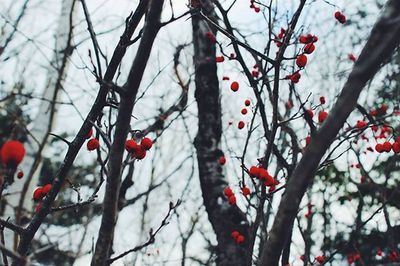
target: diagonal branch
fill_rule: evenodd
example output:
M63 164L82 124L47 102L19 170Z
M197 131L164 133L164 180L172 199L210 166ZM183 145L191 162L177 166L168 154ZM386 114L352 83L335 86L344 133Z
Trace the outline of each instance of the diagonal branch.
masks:
M278 265L279 258L288 235L290 232L286 229L292 226L295 218L302 198L309 184L313 179L321 159L329 147L349 116L356 106L358 98L363 88L368 81L371 80L384 63L388 61L391 55L400 43L400 25L398 22L400 18L400 1L393 0L389 0L383 13L374 27L368 40L360 56L348 78L341 93L328 118L312 138L310 144L288 182L286 191L281 200L277 214L267 242L263 249L260 265Z

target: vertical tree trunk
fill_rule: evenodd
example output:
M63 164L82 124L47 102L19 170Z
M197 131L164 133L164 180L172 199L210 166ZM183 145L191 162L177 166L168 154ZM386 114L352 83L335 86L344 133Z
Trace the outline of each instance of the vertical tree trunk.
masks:
M227 183L222 173L222 169L218 162L218 158L222 155L220 148L220 144L222 129L220 96L216 62L215 64L216 49L216 45L205 36L208 31L216 32L207 22L201 19L199 15L194 14L192 18L194 51L195 81L196 88L195 93L198 109L198 132L195 141L201 186L204 203L210 221L217 238L218 243L216 252L218 265L245 265L246 249L247 243L238 244L230 237L231 232L237 230L247 239L248 233L248 223L244 214L237 206L230 206L227 202L223 195L223 191ZM212 5L212 1L207 0L202 2L202 12L215 21L216 16Z
M104 266L109 264L108 259L110 258L115 226L116 224L118 212L118 198L121 181L121 167L123 158L124 148L130 126L131 116L139 87L149 58L152 47L160 26L160 19L164 0L152 0L149 5L149 9L140 44L126 83L121 94L121 100L118 111L113 141L110 149L106 190L103 205L103 211L101 224L95 249L91 263L92 266Z
M366 83L373 78L382 65L388 61L393 52L400 43L400 25L398 22L400 19L400 1L396 0L389 0L386 7L377 23L372 30L371 34L362 52L347 80L338 99L328 117L321 127L312 138L310 143L288 182L285 193L282 197L267 243L264 248L260 262L260 265L264 265L273 266L278 265L279 260L285 241L290 233L286 228L291 228L298 211L299 205L304 194L308 186L312 181L321 159L331 144L349 116L355 107L359 96Z

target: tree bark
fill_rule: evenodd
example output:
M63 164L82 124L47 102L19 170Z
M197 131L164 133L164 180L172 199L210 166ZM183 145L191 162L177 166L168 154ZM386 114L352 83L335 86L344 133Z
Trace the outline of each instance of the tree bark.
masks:
M366 44L346 82L339 97L327 119L322 126L311 139L311 142L288 182L286 191L281 200L277 214L266 245L265 245L259 265L268 265L272 266L277 265L286 239L289 233L286 229L292 226L297 213L302 198L309 184L313 179L321 159L331 144L349 116L356 106L358 98L363 88L368 81L373 78L382 65L388 61L395 48L399 46L400 40L400 1L393 0L389 0L380 18L374 27Z
M108 171L106 189L104 198L102 219L94 254L90 265L95 266L108 265L107 259L109 259L111 250L118 211L118 198L121 181L121 170L125 143L130 127L131 116L139 87L152 49L153 44L160 27L160 19L164 0L151 0L148 13L142 36L137 53L130 71L127 82L121 95L121 101L119 105L113 142L109 154Z
M66 176L86 138L87 133L92 126L92 121L95 121L101 113L106 102L106 98L109 91L109 88L106 84L102 83L94 103L77 135L70 144L62 165L59 168L51 190L48 195L43 201L42 208L33 218L21 236L21 240L17 250L21 255L26 255L29 249L30 244L38 229L49 212L49 208L54 201L65 180ZM104 77L104 82L111 82L115 75L119 65L126 52L133 34L147 9L148 4L148 0L141 0L134 14L128 17L126 27L115 49ZM19 261L14 260L12 265L20 265Z
M227 183L222 173L222 169L218 162L218 158L223 154L220 148L220 143L222 130L221 113L221 108L217 68L215 60L216 54L216 45L206 37L206 33L212 30L213 34L216 35L216 30L209 25L199 15L193 14L192 21L194 50L195 82L196 88L195 93L198 109L198 132L194 143L196 147L200 181L204 204L210 221L217 238L218 244L216 248L217 260L217 265L245 265L246 251L247 241L239 245L230 236L232 231L238 231L248 239L248 234L249 226L245 214L236 206L230 206L223 195L223 191ZM216 16L212 5L212 1L202 1L202 12L207 16L215 21Z

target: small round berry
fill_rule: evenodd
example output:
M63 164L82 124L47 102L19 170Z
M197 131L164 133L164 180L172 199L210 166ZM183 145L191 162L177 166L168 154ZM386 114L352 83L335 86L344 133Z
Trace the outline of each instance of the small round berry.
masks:
M137 158L135 159L141 160L145 158L146 154L146 150L144 149L140 146L139 145L139 149L137 149L133 154L132 152L132 157Z
M323 111L319 113L318 118L319 123L323 123L326 119L328 117L328 113L324 111Z
M244 186L241 190L243 195L246 196L250 194L250 189L246 186Z
M244 115L246 115L248 111L246 110L248 109L244 108L241 110L241 114Z
M237 90L238 92L239 87L239 83L237 81L233 81L235 82L232 82L230 87L232 91L236 92Z
M225 156L221 156L218 161L220 165L224 165L226 163L226 159Z
M251 102L249 99L246 99L244 103L246 107L247 106L250 106Z
M238 129L243 129L245 125L245 122L243 121L239 121L238 125Z
M231 188L229 186L225 188L223 192L225 196L229 198L230 197L234 195L234 194Z
M142 139L141 144L140 144L142 148L146 150L150 150L153 144L153 141L149 138L146 137Z
M138 149L140 148L138 144L132 139L128 139L130 140L126 140L125 145L125 150L129 152L129 153L133 153L134 152Z
M21 169L19 172L18 170L17 177L19 179L23 178L24 174L24 173Z
M99 144L99 140L95 138L90 139L87 143L87 148L90 152L91 151L98 149L100 145Z
M307 56L303 54L304 55L299 55L296 60L296 65L300 68L302 68L306 66L307 62Z

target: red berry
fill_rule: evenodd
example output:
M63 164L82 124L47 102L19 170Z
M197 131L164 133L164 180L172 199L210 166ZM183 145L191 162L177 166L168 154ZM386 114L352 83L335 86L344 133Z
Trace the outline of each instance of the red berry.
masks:
M231 237L236 240L240 234L238 231L234 231L231 233Z
M313 109L308 109L306 110L304 115L310 118L313 118L314 114L312 110Z
M228 80L231 79L227 76L223 76L222 80Z
M24 175L24 173L22 170L17 173L17 178L21 179Z
M129 153L133 153L134 152L138 149L139 149L139 145L132 139L128 139L130 140L126 140L125 145L125 150L129 152Z
M299 55L296 60L296 63L298 67L302 68L306 66L307 62L307 56L303 54L304 55Z
M320 100L320 104L325 104L326 102L326 100L324 96L322 96L318 99Z
M318 115L318 119L319 123L323 123L328 116L328 113L324 111L320 112Z
M215 59L216 63L224 62L224 57L222 56L217 56Z
M231 188L229 186L225 188L223 192L226 197L228 198L234 195L234 194Z
M356 124L356 128L361 129L366 127L367 126L367 122L360 120L358 120Z
M43 187L39 187L35 189L33 193L33 199L36 201L38 201L42 199L42 198L47 194L43 192Z
M226 159L225 156L221 156L218 161L220 165L224 165L226 163Z
M349 55L348 53L348 59L353 62L357 61L356 60L356 58L354 54L350 53Z
M239 88L239 83L235 81L233 82L232 82L230 87L232 91L236 92Z
M242 244L240 243L244 242L245 239L243 235L239 235L236 239L236 243L238 244Z
M395 141L392 145L392 148L393 152L397 154L400 153L400 143L396 142Z
M256 13L259 13L260 12L260 8L259 7L255 7L254 9Z
M375 149L378 153L382 153L384 150L383 145L378 143L377 145L376 143Z
M249 170L249 174L251 177L255 177L259 178L260 176L260 168L259 168L256 166L251 166Z
M344 24L346 22L346 18L340 11L336 11L338 12L335 12L334 17L340 22L338 23Z
M315 45L312 43L308 43L310 44L306 44L304 48L304 53L309 54L313 53L313 52L315 49Z
M256 78L259 76L259 72L255 70L252 71L252 76Z
M290 79L292 83L298 83L301 77L300 73L298 72L296 72L291 75L289 75L289 79Z
M142 139L141 144L140 144L142 148L146 150L150 150L153 144L153 141L149 138L146 137Z
M247 110L248 109L244 108L241 110L241 114L246 115L247 114Z
M392 144L390 142L386 141L383 143L383 150L386 152L390 152L392 148Z
M377 256L382 256L382 252L383 253L380 247L379 249L378 247Z
M243 121L239 121L238 125L238 129L243 129L245 125L245 122Z
M90 139L87 143L87 148L90 152L91 151L98 149L100 145L99 144L99 140L95 138Z
M139 160L144 159L146 155L146 150L142 147L139 144L139 148L133 153L132 152L132 157L133 157Z
M24 146L21 142L13 140L12 140L5 142L2 147L0 152L1 156L2 163L9 167L15 167L20 164L23 159L25 155L25 150Z
M316 259L319 264L320 264L324 263L325 259L325 256L321 255L323 256L317 256Z
M51 189L52 187L52 184L45 184L47 185L43 186L42 191L46 196Z
M249 99L246 99L244 103L246 107L247 106L250 106L251 102Z
M243 195L246 196L250 194L250 189L246 186L244 186L241 190Z
M305 139L306 143L306 147L307 146L310 144L311 140L311 136L307 136Z
M229 204L232 205L236 204L236 197L233 195L231 195L228 199Z

